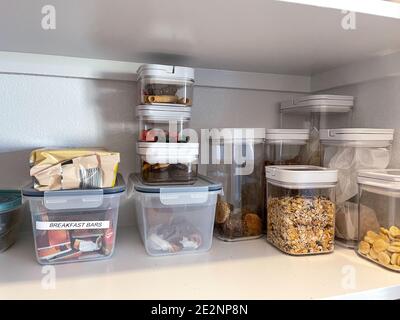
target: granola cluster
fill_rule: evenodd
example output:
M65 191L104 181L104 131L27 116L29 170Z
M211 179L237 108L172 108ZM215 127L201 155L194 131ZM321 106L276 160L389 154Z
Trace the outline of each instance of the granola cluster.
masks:
M326 198L319 196L311 197L291 196L285 197L273 197L268 200L267 209L268 214L267 225L267 237L268 241L286 253L295 255L324 253L333 251L334 247L334 233L335 203Z

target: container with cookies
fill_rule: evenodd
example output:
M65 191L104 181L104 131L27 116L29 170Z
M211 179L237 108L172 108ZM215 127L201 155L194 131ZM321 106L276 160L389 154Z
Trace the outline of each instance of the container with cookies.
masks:
M141 174L142 183L150 185L187 184L194 184L197 178L198 167L199 143L171 143L159 142L155 143L149 142L139 142L137 146L137 151L140 158Z
M209 149L210 163L207 167L207 174L211 179L222 183L224 194L218 196L215 221L215 233L218 238L225 241L249 240L261 237L264 233L264 180L263 176L264 168L264 148L265 128L259 128L225 128L210 130Z
M180 143L189 142L192 131L188 128L191 117L191 107L168 107L156 105L141 105L136 107L136 115L139 122L139 141L146 142L167 142Z
M309 138L309 133L308 129L266 129L265 154L265 165L300 165L305 164L304 154Z
M288 166L269 166L265 167L267 186L267 240L278 249L290 255L305 255L329 253L334 250L335 216L335 188L337 181L337 171L320 167L310 166L286 165Z
M179 106L191 106L193 99L194 69L186 67L152 64L146 64L140 66L137 72L138 76L138 90L139 104L149 104Z
M382 170L363 170L358 173L359 195L359 216L358 245L356 249L357 253L364 258L381 266L387 269L400 272L400 216L399 212L400 208L400 169L386 169Z

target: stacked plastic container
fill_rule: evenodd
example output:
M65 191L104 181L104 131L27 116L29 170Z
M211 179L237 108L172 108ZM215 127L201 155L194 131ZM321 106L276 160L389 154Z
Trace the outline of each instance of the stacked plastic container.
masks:
M139 104L136 109L136 116L139 123L139 136L137 148L140 166L140 173L132 175L129 180L130 187L134 196L138 227L147 253L154 256L207 251L211 247L213 226L217 196L222 187L203 177L198 177L199 146L196 132L190 129L191 109L193 98L194 72L192 68L162 65L146 64L141 66L138 70L138 90Z

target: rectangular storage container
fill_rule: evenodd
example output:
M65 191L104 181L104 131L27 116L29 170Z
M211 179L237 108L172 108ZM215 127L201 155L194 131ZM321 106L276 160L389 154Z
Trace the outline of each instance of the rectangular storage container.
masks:
M359 216L358 245L356 249L361 256L387 269L400 272L400 169L387 169L385 170L361 170L358 175L358 180L360 192L359 199Z
M321 149L321 165L325 167L338 170L338 183L336 189L336 233L337 243L353 249L357 246L358 226L358 195L357 174L359 170L372 169L385 169L389 164L391 157L391 147L393 139L394 129L358 128L345 128L343 129L325 129L320 131Z
M21 198L21 192L16 190L0 190L0 253L6 250L15 243L20 227L22 215L21 210L21 206L22 202Z
M165 143L159 142L155 143L143 142L139 142L137 149L140 160L142 182L149 185L188 184L194 184L197 178L198 168L199 143Z
M146 64L139 67L138 72L138 86L139 90L138 94L139 100L139 104L155 104L177 106L191 106L193 101L194 69L185 67L151 64Z
M154 105L141 105L136 107L136 115L139 122L139 141L146 142L168 142L172 143L183 142L189 142L191 135L197 133L188 128L191 117L191 108L187 107L177 107Z
M133 194L135 205L138 228L147 253L152 256L171 255L190 253L196 253L208 251L211 247L212 241L214 220L217 197L221 192L222 186L213 182L206 177L200 176L196 183L191 186L148 186L143 184L138 175L131 175L129 179L129 187Z
M28 200L31 214L37 261L41 264L52 264L103 259L111 257L114 251L117 228L118 215L120 199L125 190L125 184L122 177L118 175L116 186L112 188L100 189L72 190L47 191L43 192L37 191L31 185L23 189L24 198Z
M334 251L335 213L335 188L337 180L337 171L313 166L267 166L266 171L267 187L267 241L282 251L291 255L302 255L328 253Z

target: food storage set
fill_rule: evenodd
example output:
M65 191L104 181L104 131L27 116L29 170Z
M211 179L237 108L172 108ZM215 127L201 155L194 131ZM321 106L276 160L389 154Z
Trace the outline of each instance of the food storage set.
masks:
M209 153L211 157L211 161L207 168L207 175L212 179L221 183L223 187L223 194L218 197L215 221L215 233L218 238L227 241L231 241L251 239L261 237L265 229L264 225L264 180L263 176L264 168L264 149L265 129L252 129L254 128L243 129L225 128L216 130L210 136Z
M388 167L390 160L394 129L358 128L342 128L340 129L324 129L320 131L321 149L321 165L325 167L338 170L338 182L336 190L336 197L337 201L336 210L336 236L338 243L353 248L357 245L358 225L358 195L357 174L359 170L368 169L384 169Z
M283 101L280 105L281 117L281 128L305 128L309 130L310 137L308 145L304 156L307 164L320 166L320 148L319 135L320 129L326 128L345 127L350 127L354 102L354 97L350 96L336 95L310 95L297 98L293 98L287 101Z
M337 170L328 169L314 166L307 166L289 165L287 166L268 166L265 173L267 181L267 241L282 251L291 255L302 255L328 253L334 251L335 215L335 189L337 181Z
M17 237L21 222L22 217L21 210L22 201L20 192L15 190L0 190L0 252L7 250L11 246L15 243Z

